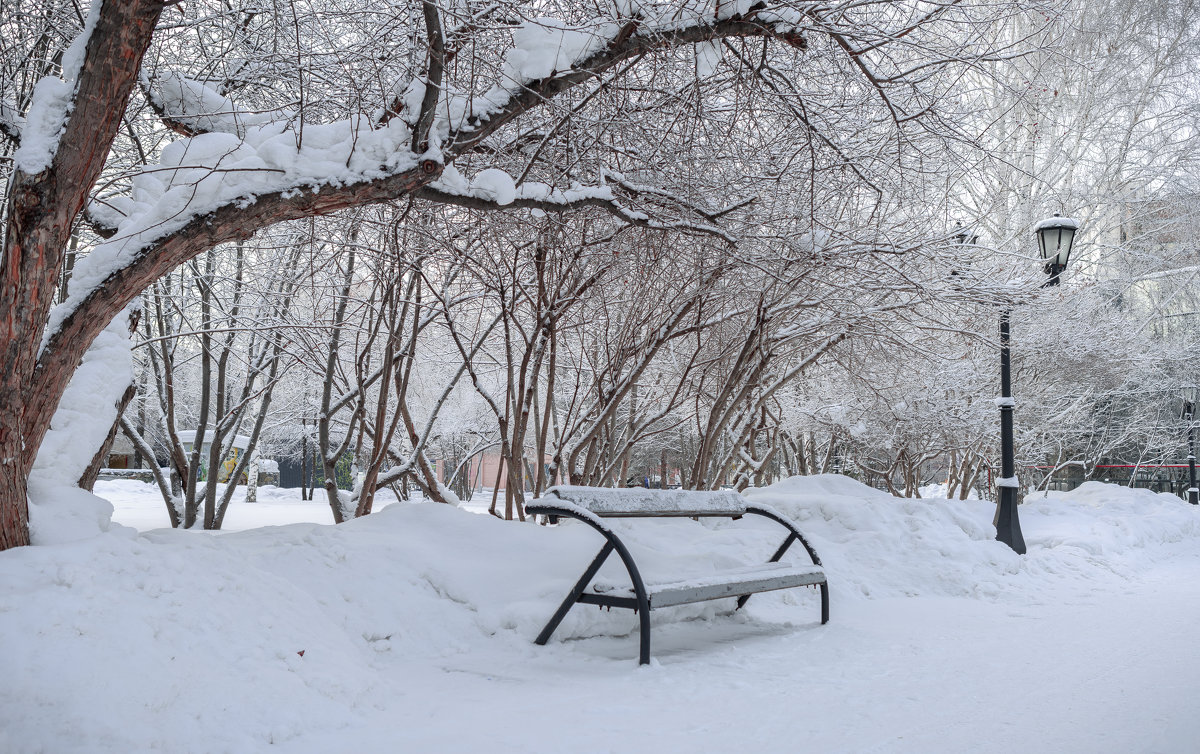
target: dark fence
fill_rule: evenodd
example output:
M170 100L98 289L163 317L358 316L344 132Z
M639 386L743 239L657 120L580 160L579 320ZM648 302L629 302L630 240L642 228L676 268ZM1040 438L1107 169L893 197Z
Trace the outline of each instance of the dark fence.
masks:
M1097 466L1091 476L1084 476L1078 467L1070 467L1056 471L1048 482L1043 478L1043 484L1038 487L1058 491L1071 491L1087 481L1095 481L1173 494L1186 500L1189 487L1189 468L1187 464L1168 464L1152 466L1141 466L1114 464L1102 464ZM1043 474L1052 471L1052 467L1037 467Z

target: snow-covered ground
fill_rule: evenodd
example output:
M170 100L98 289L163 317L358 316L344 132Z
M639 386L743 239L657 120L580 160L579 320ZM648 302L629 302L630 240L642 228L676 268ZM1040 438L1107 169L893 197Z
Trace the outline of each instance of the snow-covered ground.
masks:
M156 529L167 521L153 487L131 481L98 485L123 526L83 541L0 552L0 752L537 752L858 751L1193 752L1200 737L1200 718L1193 711L1200 692L1200 512L1175 497L1090 483L1074 492L1033 498L1020 509L1029 553L1021 558L991 539L992 506L984 502L892 498L842 477L792 479L750 494L795 518L824 560L831 584L832 620L820 627L816 595L810 588L756 596L737 614L724 602L654 612L654 665L638 668L633 615L578 606L545 648L531 641L601 543L595 533L576 522L550 528L511 523L436 504L396 504L342 527L295 521L328 521L328 508L267 489L255 505L235 501L226 520L235 531L217 535ZM771 521L644 521L616 523L653 579L765 560L781 536Z
M223 530L227 532L241 531L262 526L275 526L297 523L333 523L333 518L323 490L317 489L314 501L301 501L299 489L285 489L272 486L260 486L257 492L257 503L245 504L245 486L239 486L235 491L223 523ZM170 519L156 484L131 480L100 481L96 482L94 492L114 504L114 521L143 531L170 527ZM390 494L378 498L377 505L390 503Z

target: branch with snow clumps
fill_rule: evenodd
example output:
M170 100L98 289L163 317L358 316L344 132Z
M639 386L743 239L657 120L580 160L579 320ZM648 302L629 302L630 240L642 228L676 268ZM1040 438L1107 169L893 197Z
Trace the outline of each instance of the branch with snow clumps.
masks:
M648 214L622 205L609 186L583 186L576 184L566 189L559 189L541 182L524 182L519 185L504 171L493 169L483 170L472 179L467 180L452 166L448 166L438 180L420 189L416 196L431 201L483 210L510 209L531 209L546 212L563 212L587 206L600 208L628 224L651 229L701 233L716 236L731 244L737 243L737 237L722 228L711 224L656 220Z
M148 103L165 125L183 136L191 137L206 133L219 132L245 137L249 128L292 120L297 113L288 109L260 112L247 111L237 105L234 101L203 83L186 77L176 72L170 72L154 79L144 77L138 80Z
M112 205L125 216L114 236L81 260L74 271L71 297L51 313L39 359L39 369L46 368L60 351L65 359L77 358L73 340L86 344L112 315L158 275L209 247L249 236L267 225L411 195L438 177L447 163L476 148L501 126L552 97L623 62L654 51L729 37L765 37L802 47L802 12L795 7L767 8L763 2L750 6L744 0L722 7L714 14L696 12L663 19L599 19L584 33L555 22L540 22L540 28L563 31L547 70L545 42L556 40L529 27L506 56L503 78L483 98L445 97L445 116L429 135L435 146L420 155L411 150L412 129L399 118L378 129L369 118L357 117L329 124L305 124L303 138L284 121L246 127L245 137L227 133L207 133L168 145L160 165L147 167L135 180L131 195ZM435 140L444 130L446 137L440 150Z

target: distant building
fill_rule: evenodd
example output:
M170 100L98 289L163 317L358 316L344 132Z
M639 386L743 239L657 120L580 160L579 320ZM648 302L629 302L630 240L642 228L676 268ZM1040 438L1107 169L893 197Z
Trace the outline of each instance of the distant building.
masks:
M230 476L250 443L250 438L242 435L235 435L232 440L232 446L228 454L221 464L216 480L221 483L228 482ZM207 466L211 448L212 432L205 432L201 448L199 481L207 481L208 473ZM178 432L179 440L183 445L186 453L191 454L197 432L193 430L183 430Z

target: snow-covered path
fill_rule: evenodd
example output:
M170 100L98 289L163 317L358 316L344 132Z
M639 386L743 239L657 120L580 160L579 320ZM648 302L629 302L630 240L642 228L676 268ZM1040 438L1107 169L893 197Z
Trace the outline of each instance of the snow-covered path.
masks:
M577 607L545 648L530 640L600 543L581 526L540 527L507 523L437 505L397 505L342 527L300 524L224 534L116 531L75 543L0 553L0 750L4 752L664 752L1194 752L1200 739L1200 653L1194 650L1200 619L1200 511L1168 496L1095 485L1021 506L1030 553L1022 558L990 539L991 506L977 501L897 500L838 477L788 481L756 493L797 520L826 562L832 589L832 621L820 627L815 593L805 589L757 596L738 614L717 603L654 612L653 666L638 668L631 614ZM684 522L630 524L624 535L651 570L710 569L771 550L779 531L745 522Z
M1193 711L1200 689L1200 653L1189 651L1190 638L1200 623L1200 559L1193 558L1157 568L1144 579L1109 593L1095 593L1085 602L1015 607L950 599L887 600L847 605L848 642L838 649L849 653L868 645L878 674L854 678L815 719L830 719L840 708L863 720L865 724L845 735L834 729L823 730L820 746L828 750L885 751L994 751L1103 752L1194 751L1200 736L1200 725Z
M585 640L587 654L613 657L613 662L591 663L468 654L449 663L405 663L400 696L357 730L307 736L292 742L298 751L315 751L354 739L358 751L519 752L676 752L721 751L780 752L1195 752L1200 744L1200 652L1192 651L1200 624L1200 556L1163 565L1127 587L1080 602L1021 608L952 598L894 598L841 605L832 624L791 629L747 625L720 619L672 626L655 634L657 667L634 668L635 637ZM449 696L419 691L451 687Z

